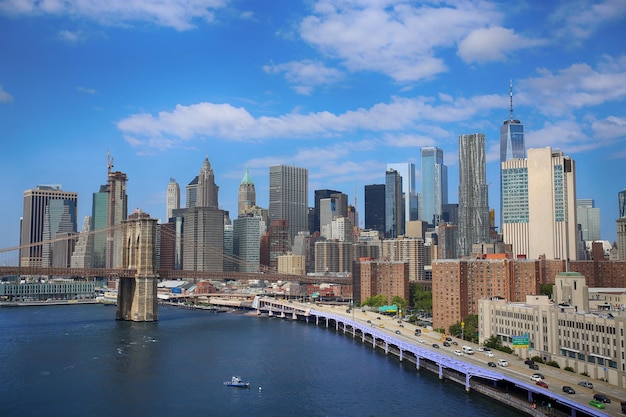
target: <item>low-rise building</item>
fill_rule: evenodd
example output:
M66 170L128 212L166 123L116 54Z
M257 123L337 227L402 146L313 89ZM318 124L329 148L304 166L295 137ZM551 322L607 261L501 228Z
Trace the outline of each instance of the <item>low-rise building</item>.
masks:
M569 367L576 373L588 375L592 378L601 379L623 388L626 388L626 362L625 358L626 306L624 299L625 289L610 288L605 295L599 288L591 292L586 285L584 276L574 272L567 272L556 275L552 301L546 295L528 295L525 302L510 302L500 296L479 300L479 340L481 344L494 335L505 345L515 349L515 353L523 357L540 356L544 361L554 361L562 368ZM527 345L516 342L521 339L528 341Z

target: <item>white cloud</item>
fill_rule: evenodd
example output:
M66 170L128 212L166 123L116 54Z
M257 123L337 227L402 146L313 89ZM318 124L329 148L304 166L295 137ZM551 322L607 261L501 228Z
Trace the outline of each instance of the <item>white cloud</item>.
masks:
M211 138L240 141L252 141L268 139L336 137L346 133L362 131L383 132L400 132L406 129L414 129L441 137L446 134L444 129L431 127L433 124L445 122L453 123L469 119L477 114L506 106L507 96L488 95L468 98L460 98L452 101L446 96L446 102L440 103L433 98L419 97L410 99L395 97L388 103L379 103L367 109L361 108L337 114L326 111L307 113L292 112L278 116L265 116L255 117L242 107L237 108L228 104L200 103L187 106L177 105L172 112L160 112L155 116L145 113L135 114L118 122L117 126L123 134L133 138L129 143L136 145L162 147L161 138L167 138L165 143L169 146L199 138ZM395 143L401 143L396 139Z
M83 86L78 86L77 89L79 92L83 92L89 94L96 94L97 92L95 89L87 88Z
M607 118L593 122L591 126L595 137L603 139L609 139L626 138L626 117L609 116Z
M626 96L626 56L618 59L613 59L609 57L595 69L585 63L574 64L567 68L554 72L544 69L538 69L539 76L522 80L519 87L524 90L525 100L537 107L546 115L557 116L566 114L572 110L593 106L597 106L610 101L623 100Z
M225 7L227 0L111 0L107 1L95 0L0 0L0 13L11 15L46 15L67 16L91 19L105 25L112 25L129 24L133 22L150 22L159 26L170 27L180 31L191 29L195 27L193 22L197 20L214 21L214 10ZM69 32L64 35L71 37L73 33Z
M486 2L442 2L436 6L428 4L415 4L404 1L363 0L350 2L342 0L323 0L316 3L313 15L304 18L300 24L300 34L303 39L332 58L338 59L351 71L374 71L383 73L400 82L412 81L430 78L448 69L441 58L437 57L435 51L442 48L452 48L476 28L496 23L502 20L502 14L496 11L492 5Z
M499 26L484 28L480 28L473 31L464 39L459 43L458 52L458 56L464 61L468 63L473 62L502 61L506 60L508 54L515 52L516 50L545 44L545 41L536 39L528 39L516 34L513 30L504 28Z
M601 143L588 136L583 130L583 126L574 120L562 120L554 122L545 122L542 128L526 133L525 138L527 148L542 148L548 146L562 151L567 154L571 154L585 151L601 147Z
M337 69L327 67L319 61L305 60L303 61L296 61L280 64L265 65L263 68L266 73L271 74L285 73L285 78L289 83L294 85L294 89L300 94L309 95L316 86L326 85L335 83L339 81L343 78L343 74Z
M11 102L13 99L13 97L7 92L3 89L2 85L0 85L0 102Z
M550 16L550 20L555 27L559 27L557 34L572 41L588 38L600 27L605 26L612 21L617 21L626 15L626 7L623 0L581 0L577 1L567 1Z

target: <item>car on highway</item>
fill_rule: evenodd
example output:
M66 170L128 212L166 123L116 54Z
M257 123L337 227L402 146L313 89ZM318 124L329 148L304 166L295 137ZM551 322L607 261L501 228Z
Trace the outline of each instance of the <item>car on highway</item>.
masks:
M453 344L451 345L458 346L458 342L454 341L450 342Z
M568 386L563 386L562 389L563 392L570 394L575 394L575 391L572 387Z
M480 347L477 347L476 351L480 352L484 352L484 348L479 346Z
M529 364L528 367L533 370L538 370L539 368L539 366L537 364L533 363L534 364Z
M543 379L539 376L535 374L534 374L530 376L531 380L537 382L542 380Z
M530 359L526 359L524 362L525 365L531 365L535 363L534 360Z
M385 327L384 324L380 324L379 326L380 328L384 328Z
M577 383L579 384L577 385L585 387L592 389L593 389L593 384L591 382L585 381L581 381Z
M395 330L395 334L401 334L400 330Z
M488 362L488 366L491 367L495 367L497 366L495 362Z
M498 365L503 367L507 367L508 366L508 362L504 359L499 359L498 361Z
M439 345L435 343L431 345L433 346L431 347L435 348L439 348Z
M463 352L462 351L457 349L457 350L454 351L454 354L458 356L462 356L463 354Z
M621 401L621 407L622 413L626 414L626 401Z
M445 341L443 343L444 348L445 347L449 347L451 346L449 342Z
M603 394L598 393L593 396L593 398L594 400L599 401L603 403L611 403L611 401L607 396Z
M604 409L605 407L605 405L603 403L596 400L591 400L590 402L589 400L589 405L600 409Z
M425 343L425 340L423 338L419 338L416 340L420 343Z
M451 337L447 337L444 339L448 342L451 342L452 340L452 338Z
M367 320L367 323L371 324L371 320Z
M540 373L534 373L533 376L535 376L541 379L545 379L544 375Z
M494 357L494 354L491 352L490 351L487 351L483 353L488 357Z
M540 380L536 382L536 385L540 386L544 388L548 388L548 384L543 381L544 380Z

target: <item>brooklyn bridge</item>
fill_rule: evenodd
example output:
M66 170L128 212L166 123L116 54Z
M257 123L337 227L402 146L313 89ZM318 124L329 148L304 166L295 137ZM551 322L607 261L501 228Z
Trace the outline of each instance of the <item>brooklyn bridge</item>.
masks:
M105 278L118 281L117 320L152 321L157 320L157 283L163 280L191 280L195 282L205 280L263 280L269 282L295 282L303 284L317 284L324 283L346 285L352 285L352 277L283 274L264 266L259 266L257 272L211 271L157 269L157 220L146 217L129 219L114 227L121 230L121 260L118 268L87 268L39 266L36 261L26 265L21 261L18 266L0 265L0 277L14 276L23 277L63 277L84 279ZM64 236L47 241L32 244L0 249L0 254L17 253L24 251L31 251L34 247L40 253L43 246L66 241L77 238ZM229 261L236 266L249 262L221 251L218 253L212 248L205 248L206 251ZM88 233L103 233L102 230Z

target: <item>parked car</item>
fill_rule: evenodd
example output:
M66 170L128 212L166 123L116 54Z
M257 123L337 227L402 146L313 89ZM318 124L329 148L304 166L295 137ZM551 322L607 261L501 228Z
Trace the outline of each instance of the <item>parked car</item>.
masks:
M457 349L457 350L454 351L454 354L458 356L462 356L463 354L463 352L462 351Z
M592 389L593 389L593 384L590 382L585 381L581 381L577 383L579 384L577 385L585 387Z
M524 362L524 364L529 365L531 365L535 363L534 360L530 359L526 359Z
M548 388L548 384L543 381L544 380L540 380L536 382L536 385L540 386L544 388Z
M603 394L598 393L593 396L593 398L594 400L599 401L603 403L611 403L611 401L607 396Z
M508 362L504 359L499 359L498 361L498 365L503 367L507 367L508 366Z
M431 345L433 346L431 347L435 348L439 348L439 345L435 343Z
M604 409L605 407L605 405L603 403L596 400L591 400L590 402L589 400L589 405L600 409Z
M563 392L570 394L575 394L575 391L572 387L568 386L563 386L562 389Z
M497 366L495 362L488 362L488 366L491 367L495 367Z
M533 363L533 364L528 365L530 369L534 370L538 370L539 368L539 366L538 365Z

